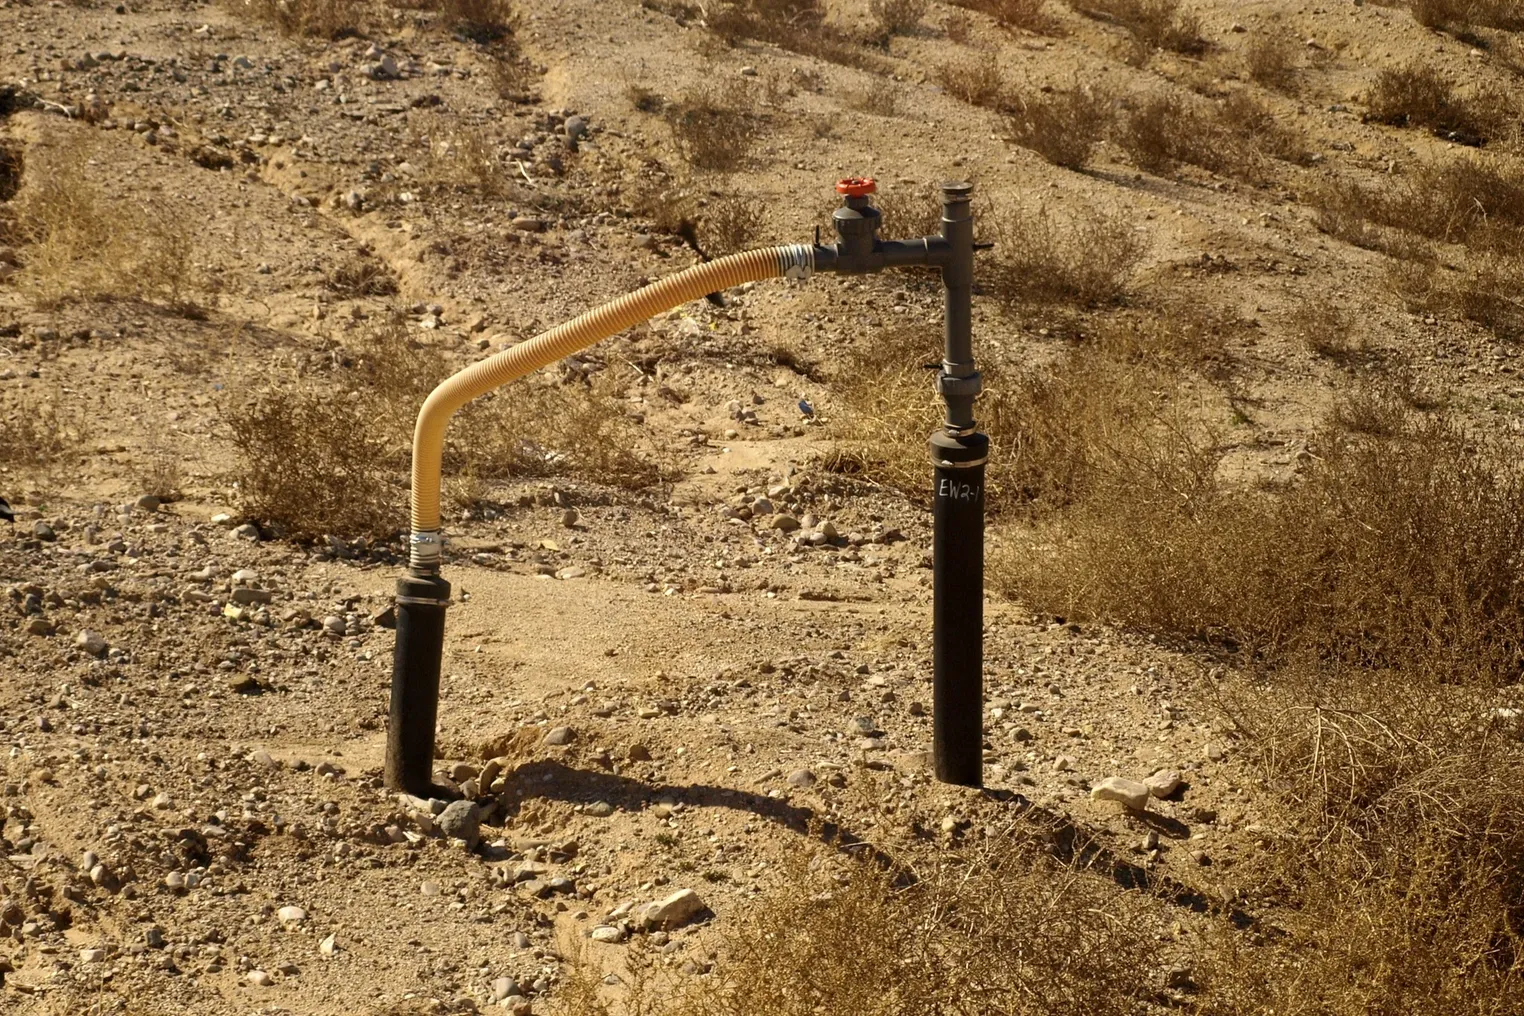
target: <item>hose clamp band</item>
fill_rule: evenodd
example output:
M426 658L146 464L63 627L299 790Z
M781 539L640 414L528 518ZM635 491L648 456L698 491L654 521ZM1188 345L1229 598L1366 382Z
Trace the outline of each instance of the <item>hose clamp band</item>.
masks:
M815 273L815 263L813 247L809 245L793 244L780 248L780 260L783 277L793 280L806 280Z
M410 546L409 559L411 567L437 571L441 558L441 543L438 531L413 531L410 536Z
M979 467L986 465L988 460L987 456L968 461L952 461L934 458L933 462L934 468L951 469L959 469Z

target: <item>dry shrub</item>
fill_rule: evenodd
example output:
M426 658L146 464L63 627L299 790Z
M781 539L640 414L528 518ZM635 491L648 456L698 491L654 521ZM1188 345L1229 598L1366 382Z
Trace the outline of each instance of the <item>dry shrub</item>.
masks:
M1141 101L1122 121L1116 139L1138 167L1153 173L1168 173L1180 164L1188 164L1222 175L1255 176L1260 168L1258 153L1250 148L1220 112L1210 114L1174 94L1151 96Z
M1212 307L1192 298L1167 296L1146 308L1118 310L1099 319L1079 337L1118 362L1144 362L1173 365L1216 373L1227 363L1227 342L1245 332L1248 324L1232 313Z
M1109 133L1114 117L1114 98L1103 90L1076 89L1038 93L1020 98L1009 122L1012 139L1016 144L1034 151L1049 163L1074 170L1082 169L1089 161L1096 145Z
M1373 121L1398 126L1418 126L1428 128L1436 135L1468 145L1479 146L1508 132L1515 117L1513 100L1506 92L1488 89L1477 90L1469 100L1459 95L1436 69L1417 62L1402 68L1384 69L1378 75L1367 95L1368 115Z
M33 388L22 388L8 392L0 402L0 473L9 470L47 470L62 464L72 452L76 452L87 434L85 420L66 408L58 391L40 392Z
M754 111L754 98L743 82L732 81L726 84L706 84L688 92L672 103L666 113L676 147L684 160L697 169L732 172L745 164L761 132L761 123Z
M228 5L233 13L273 26L283 34L329 39L355 34L363 28L371 6L362 0L228 0Z
M346 370L322 385L282 383L230 408L226 413L239 459L239 484L246 511L299 539L330 535L388 538L401 530L414 419L426 395L457 367L439 348L416 341L398 316L349 340ZM447 481L462 475L472 482L516 476L574 475L614 486L641 488L662 479L663 469L638 451L640 437L617 401L625 378L607 369L588 380L563 384L540 373L475 401L458 414L447 432L444 459Z
M180 204L159 200L129 201L108 196L92 176L92 145L77 136L69 136L35 153L23 188L14 200L14 232L21 243L19 287L42 306L55 306L76 300L135 299L160 303L177 312L197 313L192 297L207 284L194 260L196 240Z
M1199 19L1191 12L1182 10L1180 0L1084 0L1078 6L1086 13L1102 17L1126 28L1139 44L1151 50L1163 49L1189 55L1197 55L1205 51L1207 45L1201 37Z
M870 0L869 11L881 31L890 35L901 35L913 33L921 24L929 7L928 0Z
M947 16L944 22L944 31L948 40L960 45L967 45L971 42L973 35L973 23L968 15L960 11L955 11Z
M1489 27L1512 31L1524 30L1524 10L1516 0L1409 0L1409 6L1416 21L1430 28L1456 30L1471 26Z
M883 187L875 194L874 201L881 214L881 232L883 236L899 238L940 235L942 207L940 190L934 187L917 188L906 186L902 187Z
M845 359L832 370L830 379L840 399L841 413L836 423L834 465L843 471L858 472L916 498L927 495L927 482L924 460L927 437L943 421L943 407L933 388L934 372L927 366L941 363L942 337L931 329L906 327L885 330L846 350ZM976 404L976 415L992 439L991 469L985 489L993 507L1004 497L1002 437L1010 432L1002 371L997 361L980 362L984 392Z
M1524 172L1511 161L1478 155L1422 163L1394 181L1364 186L1350 181L1336 181L1316 192L1311 201L1319 210L1319 227L1342 238L1356 233L1370 239L1378 235L1364 224L1373 224L1447 243L1465 243L1476 249L1513 249L1524 226Z
M460 37L482 44L497 42L512 35L520 22L511 0L423 0L422 7L438 11L447 27Z
M1301 48L1289 37L1280 33L1256 34L1244 48L1243 55L1246 72L1252 81L1267 88L1289 94L1295 91L1298 79Z
M952 97L972 105L997 108L1001 105L1005 91L1005 79L998 62L985 53L956 59L937 67L934 72L937 83Z
M1305 133L1287 125L1277 118L1267 105L1246 91L1235 91L1228 95L1217 110L1217 121L1224 131L1250 140L1237 142L1245 147L1251 145L1261 154L1285 162L1301 165L1311 164L1311 154L1305 144ZM1265 168L1255 154L1238 155L1236 169L1252 177L1264 176Z
M958 5L986 15L1005 27L1025 30L1038 33L1048 33L1054 29L1054 21L1046 9L1046 0L952 0Z
M864 51L861 41L853 38L828 21L824 0L738 0L733 3L717 5L707 11L705 24L722 39L732 44L741 39L758 40L838 64L879 72L887 70L884 62Z
M386 263L378 257L358 254L337 264L325 276L324 285L340 298L351 299L363 297L395 295L398 291L397 280Z
M499 145L484 129L460 125L447 125L443 119L432 118L432 132L428 136L428 151L420 181L423 187L438 190L473 192L487 198L527 201L535 195L519 183L516 167L504 159Z
M1316 454L1300 480L1281 496L1228 489L1200 468L1200 456L1159 455L1159 461L1196 483L1158 483L1131 470L1104 472L1082 500L1038 536L1040 544L996 569L1010 589L1057 613L1103 617L1153 632L1238 646L1268 660L1304 653L1352 667L1432 668L1439 674L1461 667L1475 673L1514 674L1524 642L1524 614L1511 563L1524 553L1524 482L1502 454L1449 421L1408 413L1392 433L1365 436L1327 427L1314 442Z
M1367 350L1364 337L1356 333L1356 317L1348 308L1327 299L1305 299L1298 303L1291 316L1289 324L1290 333L1304 348L1316 355L1337 360Z
M990 226L996 245L992 255L982 258L978 275L992 298L1010 308L1029 303L1090 307L1119 302L1126 294L1130 278L1148 248L1145 240L1124 216L1088 207L1081 213L1058 215L1045 206L1013 204L996 209Z
M701 214L699 232L704 252L712 257L735 253L756 245L765 216L766 205L762 200L741 195L726 195L708 201Z
M1393 264L1386 275L1389 288L1412 312L1448 315L1476 323L1488 329L1500 338L1512 340L1524 337L1524 259L1517 254L1485 250L1469 253L1457 267L1433 261L1407 261Z
M309 539L331 534L346 537L391 537L402 527L405 492L396 469L389 469L385 446L375 433L376 419L368 402L357 394L337 396L329 389L285 387L271 389L226 414L239 460L238 480L243 509L255 518L277 526L294 538Z

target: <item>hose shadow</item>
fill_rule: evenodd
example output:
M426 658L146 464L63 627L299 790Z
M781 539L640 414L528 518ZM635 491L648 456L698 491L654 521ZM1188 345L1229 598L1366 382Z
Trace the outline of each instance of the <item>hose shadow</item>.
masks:
M820 819L812 809L763 794L706 784L656 784L611 772L575 768L554 760L537 760L520 765L511 771L521 795L504 795L499 798L501 815L516 817L525 801L540 797L582 803L605 801L629 811L644 810L664 801L679 802L687 806L741 810L846 853L866 857L893 869L903 867L889 854L839 823Z
M586 804L603 800L629 811L643 810L666 800L690 806L745 811L845 853L885 866L913 881L912 866L840 823L820 819L812 809L763 794L706 784L654 784L615 773L576 768L554 760L535 760L510 770L519 793L500 796L500 815L516 817L525 801L548 798ZM1238 929L1254 925L1254 917L1175 878L1161 874L1125 858L1095 830L1087 828L1069 816L1038 805L1010 790L989 789L979 792L987 799L1013 808L1017 820L1010 829L1011 835L1039 842L1057 862L1107 877L1121 888L1144 892L1166 903L1198 913L1221 913ZM1190 829L1177 819L1147 812L1138 819L1165 838L1188 841ZM915 829L921 839L932 839L931 830Z

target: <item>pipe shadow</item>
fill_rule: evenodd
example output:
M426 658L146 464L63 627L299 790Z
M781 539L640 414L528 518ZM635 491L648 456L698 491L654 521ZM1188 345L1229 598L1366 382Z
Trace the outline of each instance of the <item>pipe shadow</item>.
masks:
M554 760L535 760L511 770L522 794L499 796L501 815L516 817L524 801L540 797L588 804L599 800L622 805L628 810L643 810L666 799L692 806L745 811L852 856L869 858L888 869L907 875L912 867L840 823L819 819L812 809L758 793L705 784L653 784L617 773L575 768ZM1229 906L1186 883L1126 859L1102 840L1100 834L1065 815L1037 805L1022 795L1005 789L985 789L977 793L1016 809L1030 839L1035 837L1057 861L1105 876L1121 888L1145 892L1166 903L1198 913L1222 913L1237 929L1249 928L1256 920L1241 909ZM1176 818L1146 812L1137 817L1149 827L1174 840L1188 840L1190 829ZM916 829L918 835L930 839L932 832Z

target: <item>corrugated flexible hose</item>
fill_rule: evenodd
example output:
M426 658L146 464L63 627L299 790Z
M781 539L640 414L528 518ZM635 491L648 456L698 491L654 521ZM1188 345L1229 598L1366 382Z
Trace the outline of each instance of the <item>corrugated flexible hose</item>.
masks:
M473 399L676 306L743 283L778 277L805 279L814 272L814 251L809 245L789 245L744 252L697 265L616 299L460 371L441 383L425 400L416 423L413 445L410 562L414 570L432 572L438 569L440 557L440 500L442 457L445 431L452 416Z

